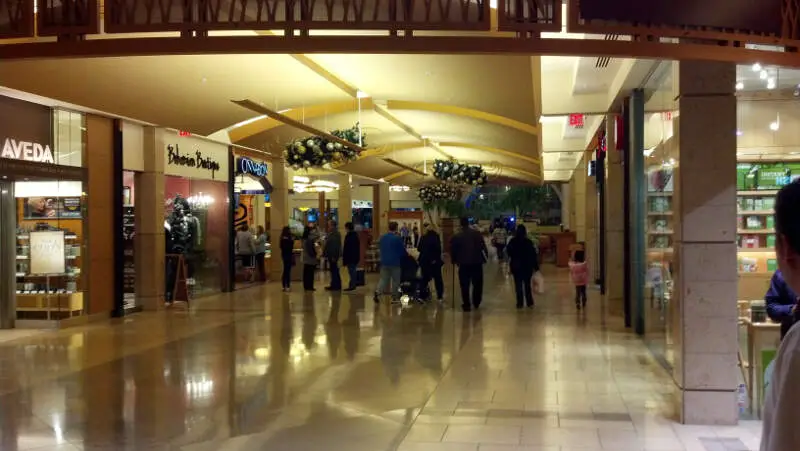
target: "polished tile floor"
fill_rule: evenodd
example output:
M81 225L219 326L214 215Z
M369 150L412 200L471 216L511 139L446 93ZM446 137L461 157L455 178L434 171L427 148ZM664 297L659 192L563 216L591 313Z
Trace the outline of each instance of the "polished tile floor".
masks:
M286 294L272 284L196 301L189 309L137 314L114 323L0 339L0 450L66 450L297 451L330 450L365 451L740 451L757 449L760 422L745 422L730 428L684 426L673 423L673 384L639 339L620 328L616 319L604 317L597 293L591 293L588 311L576 314L564 272L547 267L547 293L538 296L535 310L516 311L508 278L497 265L488 265L485 303L479 311L466 314L450 309L451 291L446 306L375 306L366 288L354 295L294 292Z

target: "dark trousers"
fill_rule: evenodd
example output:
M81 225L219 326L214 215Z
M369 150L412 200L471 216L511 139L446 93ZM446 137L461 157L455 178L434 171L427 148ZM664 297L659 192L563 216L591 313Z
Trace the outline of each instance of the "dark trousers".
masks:
M357 287L356 281L357 277L357 264L350 264L346 265L348 271L349 277L349 284L348 288L351 289L356 289Z
M314 278L315 274L316 264L304 264L303 273L303 285L305 290L314 290Z
M284 288L290 288L291 280L291 270L293 265L291 260L283 260L282 286Z
M340 270L338 264L338 259L328 259L328 264L331 277L330 284L330 288L334 290L341 290L342 285L341 281L341 277Z
M425 265L421 266L422 282L422 286L427 289L432 279L436 288L437 299L442 299L444 295L444 284L442 276L441 265L435 264L433 265Z
M475 307L479 307L482 301L483 279L483 267L481 263L476 265L460 265L458 271L460 288L462 295L462 305L464 309L469 309L471 305ZM470 298L470 286L472 286L472 295Z
M580 286L575 286L576 295L575 300L576 305L581 305L585 306L587 302L587 293L585 284Z
M495 244L498 260L504 260L504 250L506 246L505 244Z
M259 282L260 281L266 281L265 260L265 253L257 253L255 256L256 269Z
M532 273L515 273L513 274L516 296L516 303L517 307L522 307L524 303L530 306L534 306L534 301L532 291Z

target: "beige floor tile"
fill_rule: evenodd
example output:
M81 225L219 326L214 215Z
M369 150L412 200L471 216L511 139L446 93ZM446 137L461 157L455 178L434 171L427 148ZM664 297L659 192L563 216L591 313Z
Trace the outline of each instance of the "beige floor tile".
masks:
M462 442L486 444L506 444L515 445L520 444L521 426L500 426L496 425L466 426L459 426L450 426L445 434L444 441L449 442Z
M448 426L447 424L414 424L409 430L404 440L406 442L440 442Z

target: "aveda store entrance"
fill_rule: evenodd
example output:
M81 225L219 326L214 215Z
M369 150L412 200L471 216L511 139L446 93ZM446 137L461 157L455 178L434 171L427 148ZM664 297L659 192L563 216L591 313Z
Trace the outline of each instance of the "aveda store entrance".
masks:
M85 312L86 277L84 273L86 201L85 191L86 171L81 165L83 153L83 115L8 98L0 98L0 142L2 149L0 156L0 328L25 327L47 327L82 317Z

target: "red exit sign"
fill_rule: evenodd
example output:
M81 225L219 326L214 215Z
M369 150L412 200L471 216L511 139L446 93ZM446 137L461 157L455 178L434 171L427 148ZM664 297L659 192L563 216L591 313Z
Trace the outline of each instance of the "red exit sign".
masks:
M191 136L191 132L182 130L179 130L178 133L180 137L187 137Z
M583 127L584 125L584 115L582 114L569 114L568 121L569 125L573 127Z

